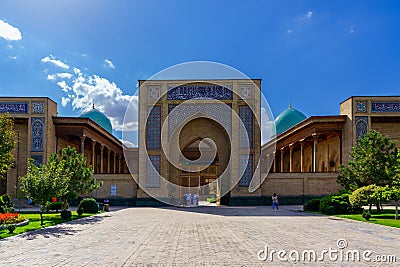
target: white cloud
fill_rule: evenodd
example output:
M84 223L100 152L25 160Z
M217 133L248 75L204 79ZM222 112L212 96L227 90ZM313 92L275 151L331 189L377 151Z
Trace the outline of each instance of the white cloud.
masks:
M272 140L276 134L276 131L273 117L269 116L267 111L263 106L261 109L261 119L260 117L261 125L261 136L262 144L264 144Z
M110 68L115 69L115 67L113 63L113 62L108 59L105 59L106 66Z
M72 74L68 73L58 73L55 75L59 78L67 78L68 79L72 78Z
M74 73L78 75L81 74L81 70L75 67L73 69Z
M42 62L47 63L51 63L58 67L65 69L69 69L70 67L68 65L57 59L52 55L48 56L47 56L41 59Z
M137 97L126 95L124 95L122 91L115 83L111 82L105 78L95 75L90 76L86 78L80 75L75 79L73 81L72 90L74 94L72 105L73 109L79 109L84 110L90 108L93 102L95 103L95 107L106 115L110 120L115 130L123 130L123 120L126 109L130 101L137 102Z
M63 98L62 102L66 105L71 103L73 110L77 109L83 111L90 109L94 101L95 105L95 108L104 113L110 120L114 130L119 131L128 128L135 131L138 127L137 121L132 122L124 126L123 123L125 112L128 105L132 101L133 110L137 113L138 109L138 97L123 94L122 90L113 82L111 82L105 78L95 75L88 76L83 74L79 69L74 68L74 72L75 74L72 79L67 80L65 79L57 83L61 90L69 93L69 98Z
M138 110L138 96L132 96L124 94L122 90L115 83L97 75L88 75L83 73L81 69L71 66L73 73L64 72L46 75L48 80L57 80L57 86L66 94L61 98L61 103L63 107L71 105L73 110L86 111L92 108L92 104L95 103L95 108L104 113L110 120L114 130L121 131L137 131L138 127L138 122L137 118ZM49 62L58 66L67 65L57 59L52 55L42 59L42 62ZM130 111L135 114L130 122L124 125L124 118L126 110L130 103Z
M56 79L56 75L54 74L48 74L47 79L48 80L55 80Z
M70 98L62 97L62 106L64 107L69 103L71 99Z
M22 39L22 35L19 29L9 24L2 20L0 20L0 37L1 37L8 41L18 41Z
M72 89L71 88L71 87L67 85L68 84L64 81L59 81L61 82L57 82L57 85L63 90L61 91L67 92Z
M9 56L9 60L10 59L16 60L17 58L17 56Z
M304 21L312 18L313 14L314 15L312 11L309 11L305 14L300 15L298 19L301 21Z
M10 44L8 44L7 47L11 49L14 47Z
M47 79L48 80L56 80L57 78L66 79L71 79L73 75L69 73L58 73L54 74L48 74Z
M128 141L129 140L124 140L120 139L120 140L126 147L130 148L137 147L137 145L132 142Z
M289 34L293 33L292 32L292 29L288 29L287 32Z
M355 31L355 27L353 24L352 26L350 26L348 31L350 32L348 33L354 33Z

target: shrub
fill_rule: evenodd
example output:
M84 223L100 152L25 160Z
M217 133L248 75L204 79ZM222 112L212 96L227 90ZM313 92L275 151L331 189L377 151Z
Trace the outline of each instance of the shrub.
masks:
M62 219L65 220L67 220L71 219L72 215L71 211L67 210L65 210L61 211L61 215L60 213Z
M79 207L77 210L78 217L79 216L83 216L81 215L85 212L84 211L83 207Z
M369 211L365 211L362 213L362 217L366 220L369 221L372 216Z
M336 210L335 206L333 206L327 205L326 207L325 205L324 212L322 212L328 215L332 215L336 214Z
M352 206L356 207L360 207L366 205L373 204L378 202L378 199L374 196L376 195L373 194L383 187L381 187L374 185L370 185L359 188L352 193L349 197L350 202Z
M77 209L82 208L85 213L97 213L99 209L99 207L95 199L91 198L84 198L80 203Z
M5 195L0 196L0 213L13 213L14 211L14 206L9 195L7 194L3 194Z
M207 202L212 203L216 203L216 199L213 197L208 197L206 200Z
M9 224L7 227L8 233L12 234L16 228L16 225L14 224Z
M59 212L57 211L62 210L62 207L63 203L61 202L48 202L46 205L46 209L47 213L49 211L54 211Z
M362 207L352 207L350 213L355 214L362 214L364 212L364 208Z
M308 201L304 206L304 211L318 212L319 210L320 203L320 199L312 199Z
M340 191L338 192L321 198L319 207L319 211L326 214L348 214L351 210L351 206L349 200L349 192L346 192ZM332 208L328 206L332 206L334 208Z

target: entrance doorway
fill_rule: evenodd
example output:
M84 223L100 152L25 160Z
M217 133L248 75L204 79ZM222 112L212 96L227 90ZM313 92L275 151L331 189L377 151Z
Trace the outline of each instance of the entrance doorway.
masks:
M180 199L187 193L193 194L195 193L199 195L199 200L204 201L208 198L214 198L219 205L220 201L220 185L218 180L219 160L218 153L214 147L202 138L198 137L187 144L182 150L184 158L179 161L181 166L179 176L179 185L186 187L188 192L183 192L180 186ZM197 160L202 156L202 159L206 159L208 163ZM202 148L200 153L200 144Z

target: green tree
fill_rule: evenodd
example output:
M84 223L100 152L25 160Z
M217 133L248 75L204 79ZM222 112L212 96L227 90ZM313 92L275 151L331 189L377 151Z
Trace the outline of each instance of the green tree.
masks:
M394 201L395 205L395 220L398 220L398 216L399 212L398 209L400 198L400 186L388 186L384 187L380 190L376 192L375 193L376 197L381 198L382 202L387 202Z
M394 167L395 169L394 177L392 180L391 184L388 185L383 188L374 194L376 195L382 199L382 202L387 202L394 201L395 205L395 219L398 220L399 215L400 189L400 152L399 150L397 157L397 162Z
M360 207L365 205L369 205L369 211L371 211L372 205L383 200L377 192L379 192L384 188L380 186L377 186L373 184L373 185L364 186L359 188L352 192L352 193L349 197L350 204L354 207Z
M87 167L86 158L79 154L75 149L68 146L61 151L61 157L56 154L52 154L49 159L49 162L53 162L60 165L65 176L69 177L68 189L61 197L63 204L63 210L66 210L68 206L68 200L71 200L77 198L78 194L82 194L89 193L98 188L102 185L102 182L97 182L96 179L92 178L92 167Z
M0 178L4 176L9 168L14 162L14 155L11 153L15 146L15 142L14 137L15 137L15 133L13 129L14 124L12 119L6 114L2 114L0 117Z
M43 225L43 213L45 209L47 203L51 198L55 197L59 197L63 195L67 192L68 188L69 181L69 177L65 175L62 168L62 164L57 164L54 162L48 162L47 164L43 164L41 167L37 167L34 163L32 159L29 159L28 170L26 175L20 178L21 184L21 189L26 195L26 196L39 205L40 211L41 225Z
M370 130L363 138L359 138L356 144L350 153L351 160L349 160L347 166L341 165L339 170L338 181L341 184L347 189L355 190L355 189L373 184L380 186L390 185L395 177L398 151L394 142L387 137L383 137L380 133L374 130Z

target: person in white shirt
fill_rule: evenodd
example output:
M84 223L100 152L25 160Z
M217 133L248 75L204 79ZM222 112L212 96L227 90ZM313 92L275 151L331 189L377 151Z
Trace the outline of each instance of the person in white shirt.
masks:
M194 207L198 206L198 201L199 195L198 197L197 193L194 193L192 198L192 202Z
M186 205L188 208L191 204L192 195L188 192L186 195Z

